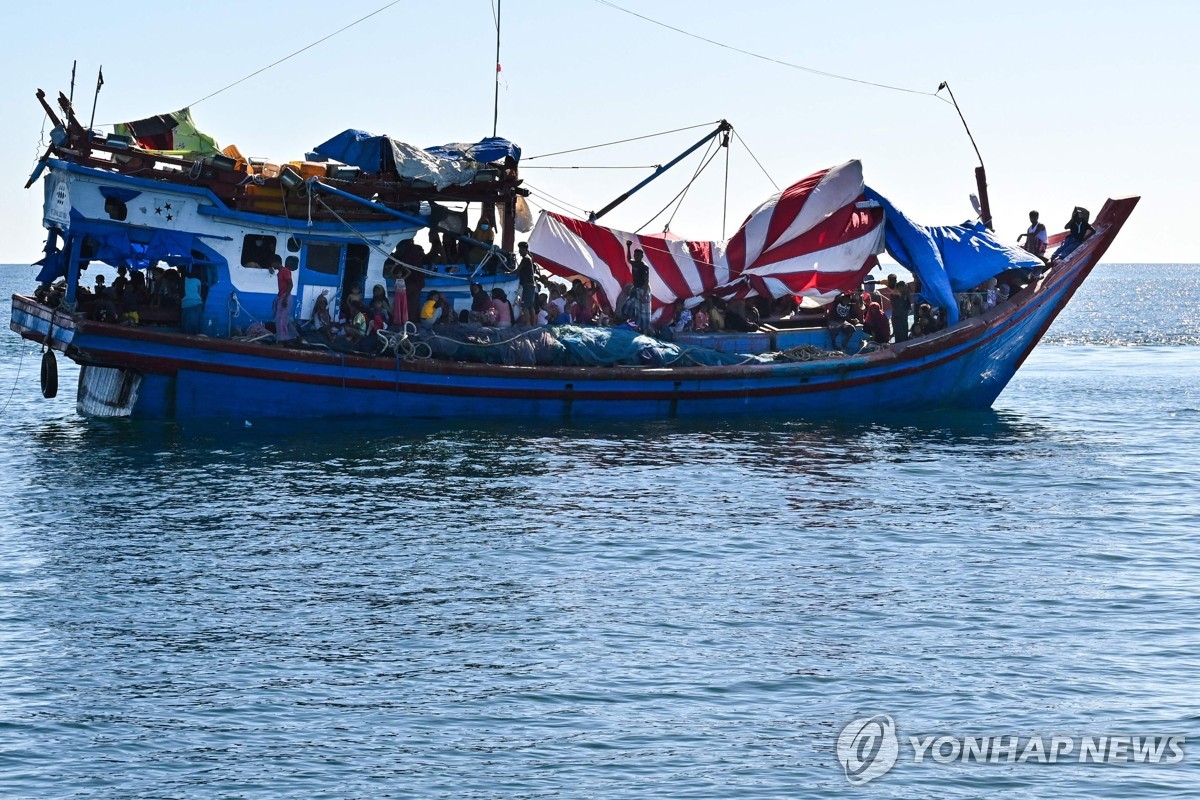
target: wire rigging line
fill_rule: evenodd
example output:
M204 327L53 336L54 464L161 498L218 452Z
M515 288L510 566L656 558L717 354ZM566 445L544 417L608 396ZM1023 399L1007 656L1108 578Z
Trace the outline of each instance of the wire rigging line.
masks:
M633 232L636 234L640 232L649 225L685 194L696 179L716 156L719 151L719 149L712 152L702 164L691 181L658 212L645 223Z
M573 213L567 209L531 193L526 200L528 205L532 208L546 211L553 210L570 215Z
M785 61L744 49L702 36L644 15L623 7L607 0L595 0L597 3L622 12L659 26L700 41L758 59L815 75L890 90L912 94L929 96L947 102L936 93L865 80L829 72Z
M551 207L570 216L574 216L574 212L565 207L536 195L531 195L527 202L532 206L545 210L551 210Z
M191 103L188 107L193 107L264 72L269 70L361 23L401 2L403 0L394 0L356 20L295 51L290 54L239 79L228 85L223 87L200 99Z
M654 165L574 165L572 166L544 165L522 166L521 169L572 170L609 169L623 170L644 169L658 169L661 165L656 164Z
M522 160L526 162L537 159L578 152L656 137L699 128L715 126L720 120L680 128L598 144L526 157Z
M529 189L544 197L575 209L584 214L589 212L585 209L553 195L539 187L535 187L529 183L525 183L524 186Z
M778 192L780 189L778 185L759 160L750 149L738 132L734 127L733 133L763 173Z
M688 181L680 195L674 210L664 226L664 232L668 230L670 226L681 207L686 195L708 162L705 160L709 155L713 147L717 140L710 141L691 179Z

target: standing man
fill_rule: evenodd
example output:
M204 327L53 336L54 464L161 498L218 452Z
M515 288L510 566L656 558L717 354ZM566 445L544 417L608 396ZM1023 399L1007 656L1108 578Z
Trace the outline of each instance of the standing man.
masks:
M632 276L632 290L630 299L634 306L634 321L641 333L648 335L652 335L651 318L651 296L649 280L649 267L644 261L644 252L640 249L632 249L632 241L627 241L627 253Z
M1039 212L1035 210L1029 212L1030 225L1026 233L1018 236L1018 242L1025 238L1024 249L1039 258L1043 257L1048 243L1048 238L1046 226L1039 222Z
M277 342L284 342L293 340L296 336L291 329L291 292L294 287L291 270L287 269L279 255L275 254L270 259L269 274L276 274L278 291L277 295L273 303L273 310L276 330L275 335Z
M201 282L194 267L188 266L186 270L185 277L183 281L184 290L181 302L181 312L183 332L189 335L196 335L200 333L202 311Z
M519 256L518 271L520 290L521 324L533 326L536 322L536 303L538 292L537 288L534 263L528 252L528 245L525 240L518 244Z
M895 342L899 343L909 340L909 315L912 305L912 300L908 283L899 280L892 302L893 313L891 319Z

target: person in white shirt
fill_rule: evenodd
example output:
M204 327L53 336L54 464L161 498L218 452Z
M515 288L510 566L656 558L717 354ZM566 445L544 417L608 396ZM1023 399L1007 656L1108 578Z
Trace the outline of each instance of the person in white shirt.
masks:
M1019 236L1017 242L1025 238L1024 249L1028 252L1040 258L1044 257L1048 242L1048 235L1045 225L1039 222L1039 213L1034 210L1029 212L1030 225L1026 233Z

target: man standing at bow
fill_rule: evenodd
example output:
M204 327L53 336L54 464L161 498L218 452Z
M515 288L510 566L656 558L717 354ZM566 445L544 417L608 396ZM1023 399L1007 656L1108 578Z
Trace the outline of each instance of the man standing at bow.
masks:
M1018 236L1018 242L1025 238L1024 249L1028 252L1039 257L1043 257L1047 246L1048 240L1047 230L1044 224L1040 223L1038 211L1034 210L1029 212L1030 225L1026 233Z

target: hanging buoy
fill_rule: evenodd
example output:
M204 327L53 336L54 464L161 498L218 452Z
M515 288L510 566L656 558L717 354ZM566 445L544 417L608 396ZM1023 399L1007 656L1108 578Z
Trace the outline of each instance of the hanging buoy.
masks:
M56 397L58 389L58 375L56 359L52 350L47 350L42 354L41 369L41 390L44 397L48 399Z

